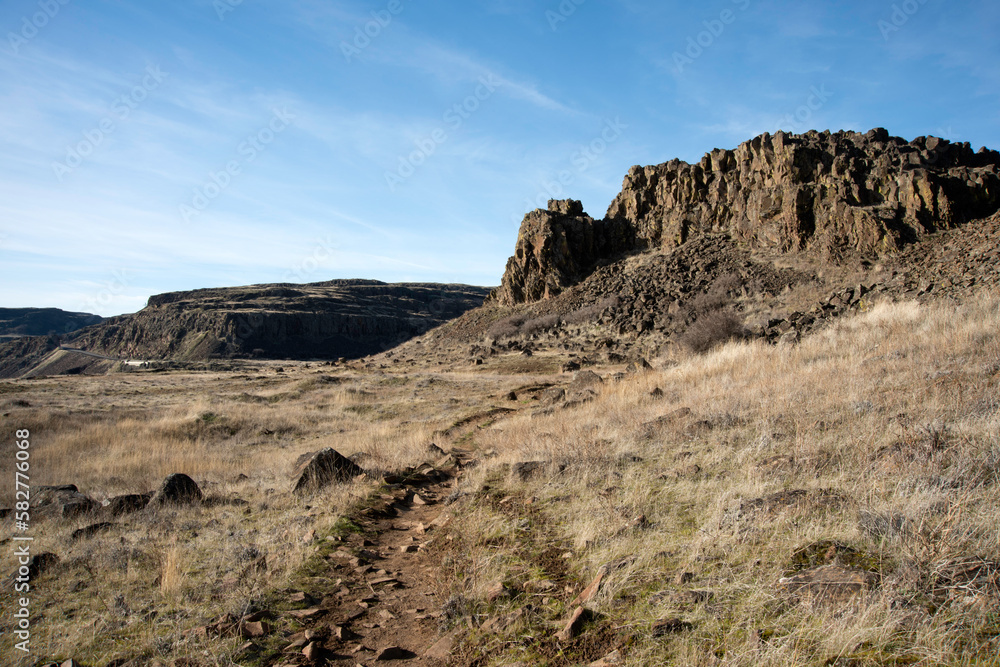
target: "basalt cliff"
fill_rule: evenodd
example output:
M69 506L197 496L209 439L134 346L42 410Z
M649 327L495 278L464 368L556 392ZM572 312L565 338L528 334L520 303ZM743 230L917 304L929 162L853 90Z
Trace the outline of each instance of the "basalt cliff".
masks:
M508 306L554 297L615 258L645 250L674 248L701 237L721 235L747 250L806 254L819 261L837 264L854 259L873 259L893 254L926 235L988 217L1000 209L1000 152L923 136L909 142L877 128L865 134L852 132L761 135L731 150L713 150L694 165L676 159L656 166L632 166L603 220L587 216L577 201L553 202L549 209L530 212L521 224L514 255L508 262L502 283L491 299Z

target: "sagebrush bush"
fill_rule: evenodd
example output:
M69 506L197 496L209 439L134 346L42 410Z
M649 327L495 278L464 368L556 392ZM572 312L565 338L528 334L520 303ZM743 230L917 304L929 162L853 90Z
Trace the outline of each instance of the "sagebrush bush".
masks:
M733 311L726 309L718 309L700 315L681 337L681 343L695 353L704 353L717 346L733 340L737 340L746 337L746 331L742 319Z

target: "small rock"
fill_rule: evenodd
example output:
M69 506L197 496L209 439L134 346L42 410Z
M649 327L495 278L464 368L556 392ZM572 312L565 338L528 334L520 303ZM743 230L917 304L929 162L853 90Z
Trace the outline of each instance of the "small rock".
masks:
M597 575L593 581L570 603L570 606L578 606L586 604L592 600L598 593L602 582L607 572L607 566L602 566L598 571Z
M360 636L344 626L332 626L332 635L341 641L351 641L360 638Z
M442 637L424 653L424 657L439 660L448 660L451 656L454 643L458 630L456 630L451 633Z
M541 474L547 465L547 461L527 461L514 464L512 468L514 474L522 481L526 481Z
M859 595L867 588L872 578L872 574L862 569L830 564L807 569L794 575L779 580L778 586L789 593L795 594L811 602L826 602L839 603L846 602Z
M255 621L242 624L241 629L241 635L245 638L258 638L270 634L271 629L269 624L263 621Z
M309 643L308 643L302 651L303 656L310 662L318 662L324 653L324 649L320 643L314 641Z
M679 618L673 617L671 618L658 620L652 626L651 633L653 637L660 637L669 634L674 634L693 629L694 625Z
M71 535L71 539L74 541L81 539L93 537L99 533L104 532L115 526L115 524L108 522L100 522L75 530Z
M574 611L572 615L563 628L556 635L557 640L567 642L580 633L585 617L585 609L579 605Z
M104 511L113 516L119 516L140 511L146 507L153 496L152 492L142 494L129 494L116 496L109 499L104 505Z
M596 661L589 663L588 667L615 667L624 664L624 657L620 651L616 650Z
M502 599L510 599L514 594L516 592L509 588L502 582L498 582L492 585L487 593L487 600L490 602L495 602Z

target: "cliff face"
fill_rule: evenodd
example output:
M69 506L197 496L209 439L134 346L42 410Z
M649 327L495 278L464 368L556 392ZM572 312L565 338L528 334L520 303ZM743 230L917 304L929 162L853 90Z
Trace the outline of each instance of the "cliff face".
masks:
M338 281L303 285L261 285L238 288L207 289L151 296L146 308L136 314L109 319L100 326L91 328L71 342L72 346L120 358L194 360L223 357L316 358L358 357L382 351L482 304L489 289L459 285L417 284L388 284L375 281Z
M852 255L873 256L894 252L925 234L987 217L1000 209L1000 153L984 149L975 154L968 145L925 136L908 142L879 129L863 134L853 132L762 135L731 150L714 150L695 165L676 160L655 166L632 168L603 220L591 220L575 203L552 202L549 210L530 213L523 222L516 249L494 299L508 305L550 297L589 274L594 266L614 255L683 244L695 236L720 233L750 248L780 252L809 252L830 261Z

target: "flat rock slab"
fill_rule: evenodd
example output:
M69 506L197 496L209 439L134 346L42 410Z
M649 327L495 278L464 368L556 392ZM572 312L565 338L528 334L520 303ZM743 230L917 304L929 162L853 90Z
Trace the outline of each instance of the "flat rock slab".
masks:
M807 569L791 576L780 579L778 583L779 588L806 601L826 603L839 603L848 602L862 593L869 587L872 577L870 572L860 569L831 564Z

